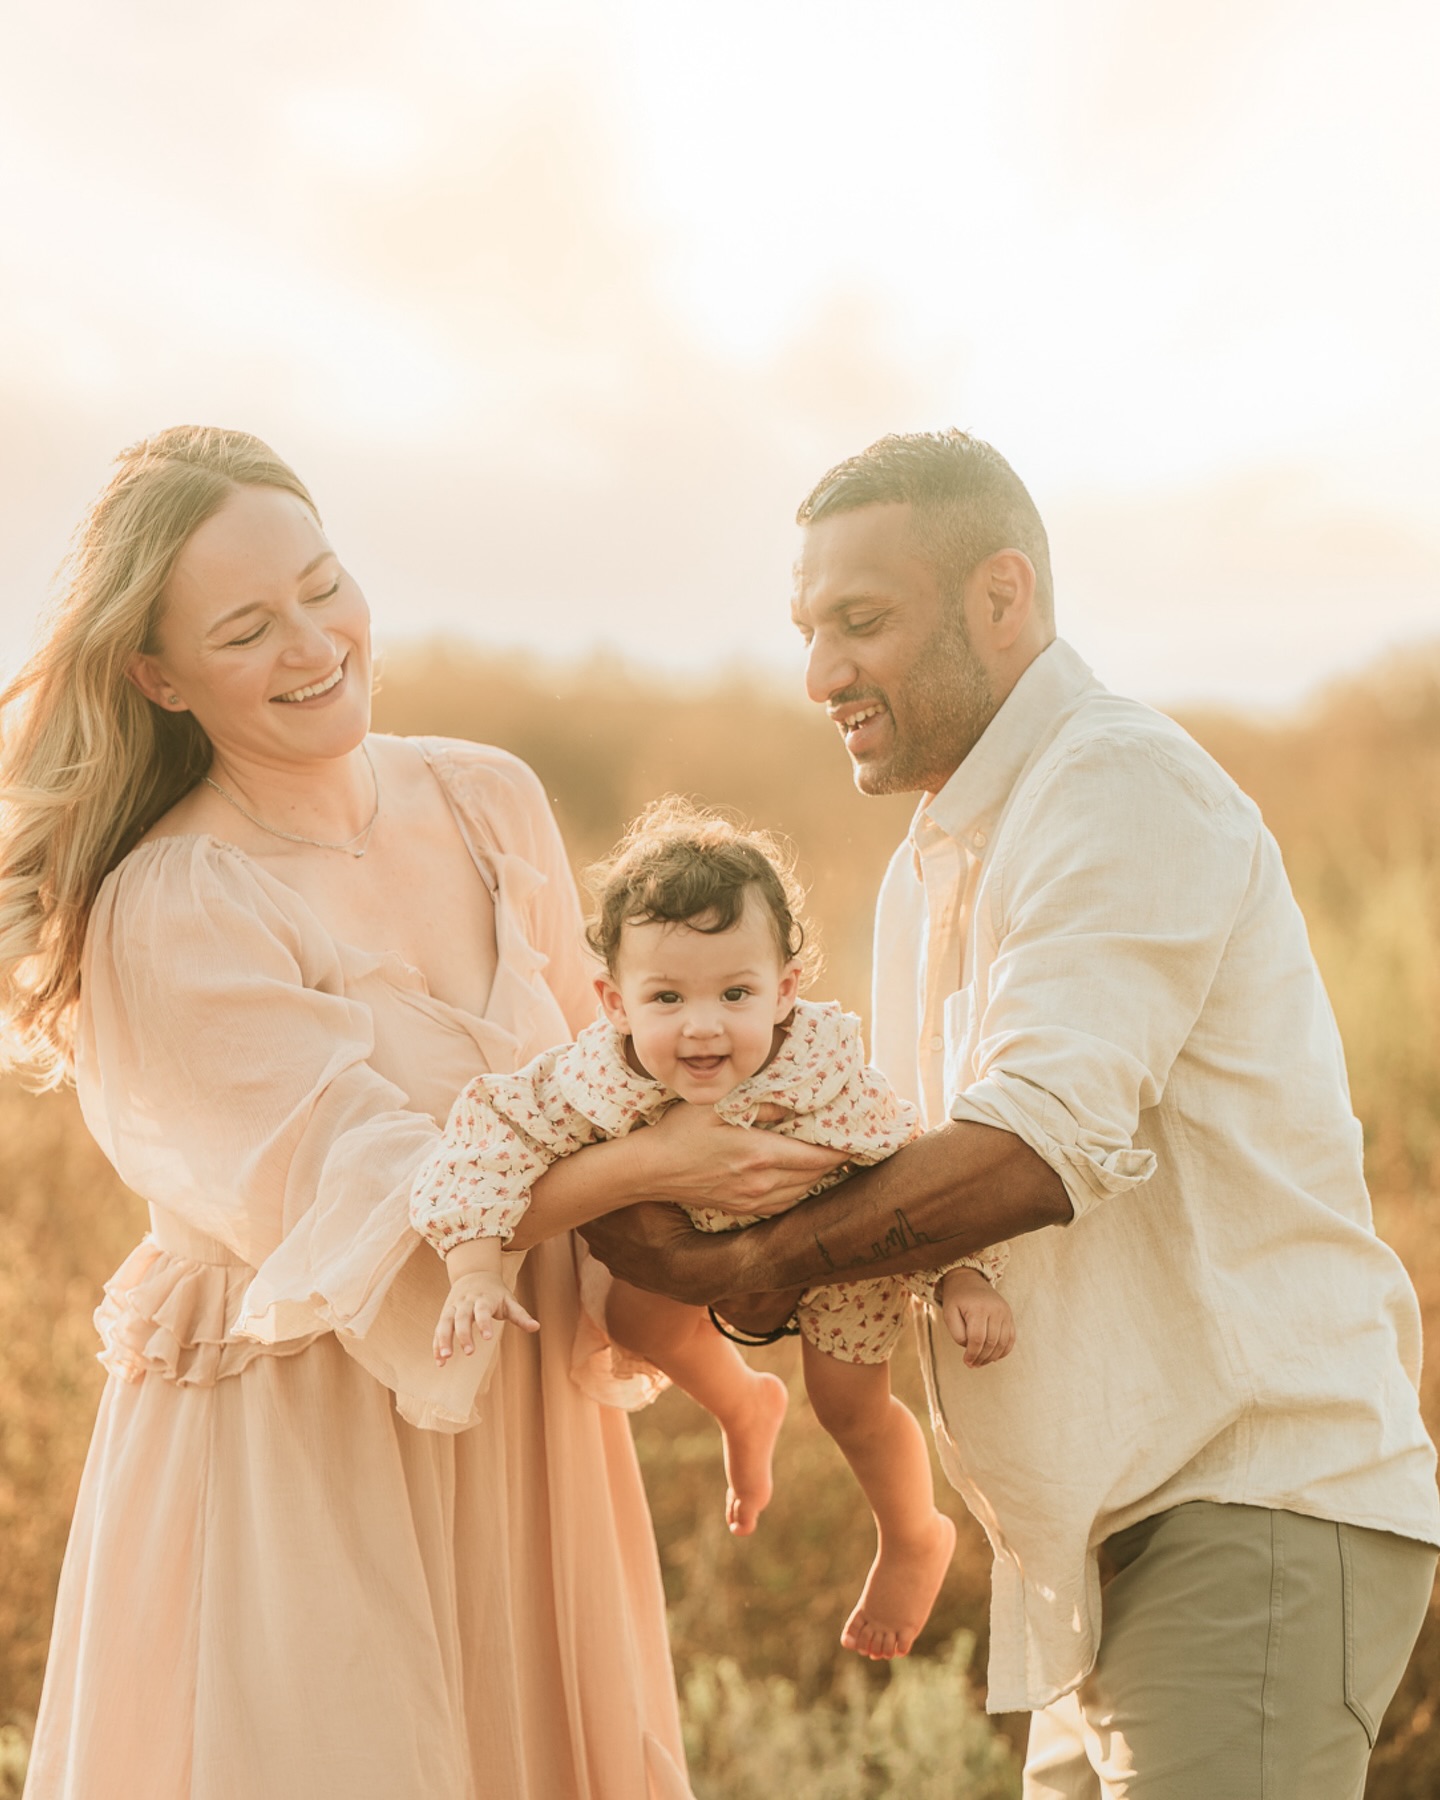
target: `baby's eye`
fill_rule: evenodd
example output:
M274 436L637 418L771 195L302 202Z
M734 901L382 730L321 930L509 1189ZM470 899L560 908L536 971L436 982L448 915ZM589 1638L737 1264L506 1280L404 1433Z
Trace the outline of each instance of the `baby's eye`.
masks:
M679 994L669 989L655 993L652 997L653 1002L663 1005L673 1005L679 1003L681 998Z
M742 1001L750 996L751 990L742 986L736 986L725 990L722 997L727 1002L736 1003Z

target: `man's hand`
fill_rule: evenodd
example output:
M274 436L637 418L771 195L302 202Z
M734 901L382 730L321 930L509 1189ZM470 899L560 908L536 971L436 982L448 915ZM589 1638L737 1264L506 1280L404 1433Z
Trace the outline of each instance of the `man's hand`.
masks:
M745 1336L762 1337L776 1331L787 1322L805 1289L799 1288L788 1291L729 1296L711 1304L713 1312L728 1325Z
M707 1233L694 1228L680 1207L647 1202L625 1207L586 1224L581 1231L593 1252L618 1276L636 1287L665 1294L692 1305L704 1305L723 1295L736 1284L731 1273L736 1261L734 1241L741 1233Z

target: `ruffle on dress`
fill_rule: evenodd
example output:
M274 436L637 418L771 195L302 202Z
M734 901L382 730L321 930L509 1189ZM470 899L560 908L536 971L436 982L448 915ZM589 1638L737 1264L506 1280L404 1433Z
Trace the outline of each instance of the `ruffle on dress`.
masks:
M164 1249L149 1235L134 1248L104 1286L104 1297L93 1318L102 1343L97 1360L123 1380L133 1383L152 1373L181 1385L207 1387L240 1373L258 1357L295 1354L320 1334L269 1345L233 1335L245 1292L254 1274L247 1266L197 1262Z
M639 1411L650 1404L671 1385L670 1379L650 1362L625 1350L609 1337L606 1321L606 1303L614 1278L608 1268L577 1237L576 1248L580 1312L571 1355L571 1377L583 1393L600 1404L626 1411Z

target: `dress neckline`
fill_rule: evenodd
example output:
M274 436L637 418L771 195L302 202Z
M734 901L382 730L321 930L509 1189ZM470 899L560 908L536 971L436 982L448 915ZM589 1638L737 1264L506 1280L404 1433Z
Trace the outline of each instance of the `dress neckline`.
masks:
M424 762L445 801L470 858L497 907L500 899L500 888L496 864L497 853L492 850L489 858L483 855L475 843L470 825L438 767L432 749L432 739L416 738L395 740L414 745Z
M416 737L392 740L414 746L439 789L473 865L491 897L495 918L496 966L483 1009L478 1012L435 995L424 972L393 949L373 950L336 935L299 890L269 869L249 851L212 831L167 832L135 847L111 873L117 873L133 856L171 844L208 842L238 858L256 874L280 885L298 907L302 907L336 949L381 974L397 989L418 994L430 1006L465 1021L484 1026L493 1025L491 1016L506 948L503 940L508 934L510 901L501 882L502 864L513 859L495 849L486 857L477 845L470 826L437 763L443 752L439 740ZM400 970L410 979L397 982L389 971Z

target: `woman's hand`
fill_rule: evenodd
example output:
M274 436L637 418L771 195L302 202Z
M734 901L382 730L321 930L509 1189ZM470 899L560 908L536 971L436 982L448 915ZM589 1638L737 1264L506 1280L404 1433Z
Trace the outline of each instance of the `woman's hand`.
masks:
M672 1107L654 1126L632 1135L630 1141L640 1161L640 1190L649 1198L743 1215L769 1217L787 1211L810 1192L817 1182L847 1160L843 1152L809 1144L778 1133L726 1124L709 1106L680 1105ZM763 1123L784 1116L779 1108L767 1108L760 1115Z
M582 1230L594 1253L617 1275L636 1286L694 1304L705 1304L743 1289L744 1232L702 1232L693 1227L677 1204L655 1204L662 1201L765 1217L790 1211L826 1175L846 1160L844 1154L761 1129L738 1127L719 1120L713 1108L688 1104L672 1107L655 1126L631 1134L626 1142L637 1158L634 1191L651 1197L589 1221ZM760 1115L764 1123L785 1115L772 1107Z
M697 1207L719 1207L757 1217L786 1212L807 1195L822 1178L847 1160L842 1152L822 1148L770 1131L726 1124L708 1107L677 1103L655 1125L585 1148L554 1163L532 1186L530 1208L516 1226L510 1247L523 1250L564 1230L589 1229L604 1215L639 1202L672 1202ZM640 1286L667 1292L663 1281L622 1270L617 1259L615 1269ZM716 1284L702 1300L745 1286L733 1279ZM773 1106L759 1113L763 1124L786 1116ZM691 1231L683 1215L671 1214L682 1238Z

